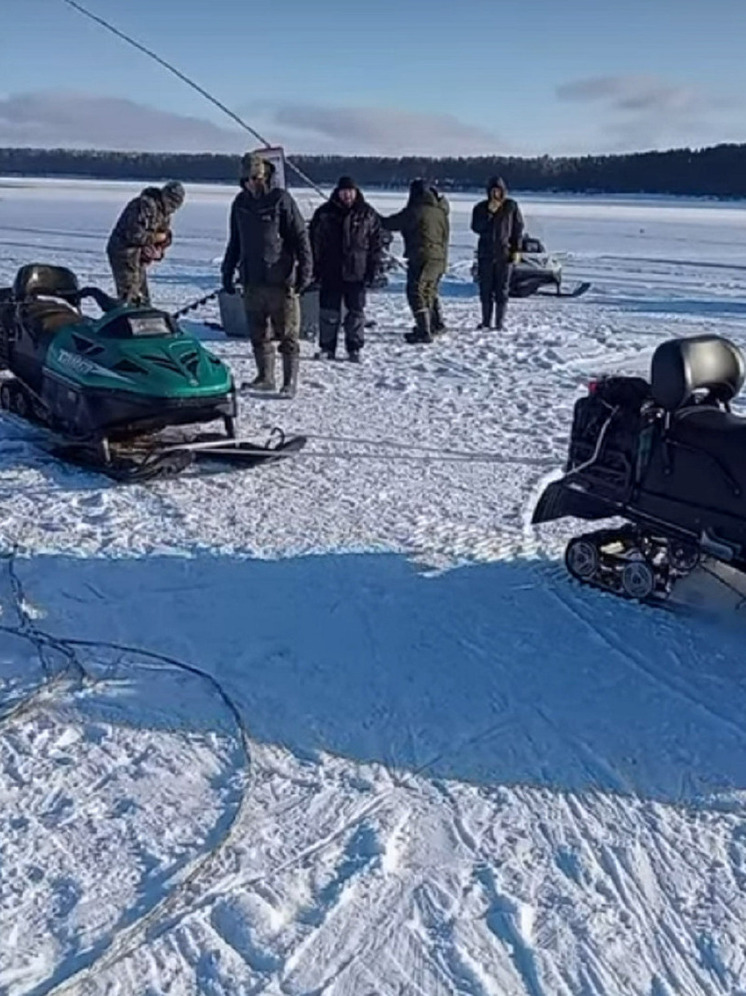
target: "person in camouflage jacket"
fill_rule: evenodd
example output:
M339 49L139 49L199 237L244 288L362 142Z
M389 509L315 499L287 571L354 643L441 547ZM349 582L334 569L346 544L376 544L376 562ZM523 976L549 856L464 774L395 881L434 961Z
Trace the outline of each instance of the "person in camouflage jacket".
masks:
M415 331L404 335L409 343L432 342L433 335L445 330L438 295L439 283L447 268L450 231L449 206L447 199L432 187L427 188L423 180L417 179L411 182L408 202L403 210L382 220L385 230L401 232L404 243L404 254L407 261L407 298L415 320Z
M185 196L183 185L177 181L170 181L162 187L148 187L128 203L120 215L110 235L107 245L107 254L111 268L118 298L130 304L150 304L150 296L145 268L153 262L162 258L172 240L171 219L174 212L183 204Z

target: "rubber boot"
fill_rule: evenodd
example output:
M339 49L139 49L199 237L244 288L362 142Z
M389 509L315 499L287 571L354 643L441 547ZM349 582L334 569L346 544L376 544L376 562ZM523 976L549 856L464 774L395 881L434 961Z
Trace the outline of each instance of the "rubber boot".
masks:
M332 360L336 358L336 353L341 316L340 312L330 309L320 309L319 318L319 349L315 358Z
M436 298L431 311L431 333L433 336L437 336L445 334L447 330L442 313L439 298Z
M431 332L430 311L418 311L415 315L416 331L404 334L405 341L411 344L424 343L431 343L433 339Z
M493 301L486 302L482 299L482 322L477 328L481 330L491 328L492 315L493 311Z
M498 330L503 330L504 326L504 321L507 308L507 302L498 302L496 309L496 317L495 328Z
M257 376L249 385L252 389L264 391L275 391L275 355L274 348L270 342L254 348L254 355L257 366Z
M282 353L283 375L283 383L279 393L283 397L292 398L296 395L299 367L299 354L288 354Z

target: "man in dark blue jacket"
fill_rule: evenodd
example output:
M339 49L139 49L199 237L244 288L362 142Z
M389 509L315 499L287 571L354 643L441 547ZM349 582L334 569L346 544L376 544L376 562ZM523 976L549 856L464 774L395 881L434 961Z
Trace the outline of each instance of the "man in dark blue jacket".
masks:
M283 384L280 393L291 398L296 392L299 365L300 296L312 281L312 255L305 222L295 201L285 189L271 186L275 167L260 155L248 154L242 157L240 179L241 191L234 200L230 216L230 235L222 265L223 290L234 293L234 271L238 268L243 290L244 302L258 373L251 385L258 390L275 390L275 356L273 339L277 339L283 363Z
M512 264L519 261L524 224L520 209L516 201L507 196L507 187L502 177L494 176L487 181L487 199L480 202L473 208L471 228L479 237L477 251L478 275L482 312L482 321L479 328L492 328L493 309L495 313L495 327L502 330L507 307Z

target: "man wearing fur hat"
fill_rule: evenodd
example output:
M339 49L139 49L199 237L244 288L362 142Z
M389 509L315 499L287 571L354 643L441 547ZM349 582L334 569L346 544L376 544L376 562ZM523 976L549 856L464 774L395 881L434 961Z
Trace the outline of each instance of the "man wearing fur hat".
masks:
M349 359L358 363L364 342L366 288L382 270L383 236L379 215L367 202L352 178L343 175L339 180L330 198L315 211L309 228L314 264L314 275L319 284L319 345L321 358L335 359L343 301L346 309L344 322L345 344Z
M148 187L128 203L119 217L110 235L107 245L107 252L116 288L117 297L125 302L138 305L150 303L146 269L151 263L161 259L172 240L171 219L173 213L184 203L185 193L183 185L177 181L169 181L162 187Z
M422 178L411 181L408 202L404 209L396 214L382 219L382 225L388 231L401 232L404 243L404 254L407 261L407 298L416 323L413 331L404 335L405 340L410 343L430 343L436 333L445 331L438 298L439 283L446 271L450 230L449 207L448 200L433 187L427 187Z
M502 330L507 307L512 264L519 261L524 225L522 214L516 201L507 196L507 187L502 177L494 176L487 181L487 199L480 202L473 208L471 228L479 237L477 251L478 276L482 311L482 321L479 328L486 329L492 328L493 310L495 318L495 328Z
M234 293L234 273L238 268L258 375L252 384L255 389L273 391L275 387L275 353L273 339L278 340L283 367L282 395L292 397L296 392L299 366L300 296L312 281L312 254L305 222L295 201L287 191L273 185L274 165L259 154L247 154L242 158L240 176L241 191L234 200L230 214L230 234L222 265L223 290Z

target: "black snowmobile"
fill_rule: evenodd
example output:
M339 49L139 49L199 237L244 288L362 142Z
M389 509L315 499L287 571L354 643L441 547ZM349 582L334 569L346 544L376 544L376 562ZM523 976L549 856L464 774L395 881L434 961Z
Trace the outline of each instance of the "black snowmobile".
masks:
M537 294L555 297L579 297L590 289L591 283L586 281L576 284L571 290L565 290L562 285L562 264L559 258L548 253L540 240L524 233L521 248L521 261L512 267L509 288L509 297L523 298ZM478 282L478 262L475 256L471 271L474 282Z
M563 477L546 487L533 513L534 524L566 517L594 520L622 517L626 523L590 532L572 539L566 548L565 564L576 579L636 600L657 601L666 598L676 580L690 573L706 557L725 562L740 572L746 572L746 417L731 414L730 404L742 388L746 371L743 355L735 345L718 335L669 340L654 350L650 379L607 375L590 383L587 395L575 403L569 452Z
M67 268L34 263L20 268L11 288L0 289L0 367L12 375L0 381L0 407L49 431L49 449L61 457L103 470L117 480L140 480L179 472L200 457L251 465L288 455L305 445L304 437L285 438L281 433L267 445L235 439L236 391L229 368L184 331L170 314L151 307L131 307L93 287L80 288L74 274ZM162 430L217 421L223 421L224 432L172 439ZM103 314L93 319L80 310L85 299L93 300Z

